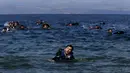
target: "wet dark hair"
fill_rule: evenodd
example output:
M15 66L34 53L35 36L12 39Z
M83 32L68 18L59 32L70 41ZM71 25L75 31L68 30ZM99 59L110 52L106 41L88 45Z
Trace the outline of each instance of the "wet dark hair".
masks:
M47 26L47 28L50 28L50 25L48 24L43 24L42 26L44 29L44 26Z
M74 49L72 45L68 45L65 47L71 47L73 52Z

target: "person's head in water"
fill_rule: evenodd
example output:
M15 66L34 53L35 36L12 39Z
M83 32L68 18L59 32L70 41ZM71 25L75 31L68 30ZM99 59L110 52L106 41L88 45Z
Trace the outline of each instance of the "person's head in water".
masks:
M95 29L102 29L101 26L97 25L96 24Z
M20 25L18 21L14 22L14 27L16 27Z
M107 31L108 33L112 33L112 29L108 29Z
M23 25L20 25L19 29L21 30L25 30L27 28Z
M73 55L73 46L71 45L67 45L66 48L62 49L59 49L57 53L56 52L56 56L53 58L52 59L52 60L57 61L65 61L69 60L67 61L75 59Z
M113 30L112 29L108 29L107 31L108 35L112 36L111 35L113 34Z
M71 45L67 45L67 46L64 50L65 54L67 55L71 54L73 50L73 46Z
M49 29L50 27L50 25L48 24L43 24L42 27L44 29Z
M77 22L73 23L68 23L67 26L75 26L80 24Z

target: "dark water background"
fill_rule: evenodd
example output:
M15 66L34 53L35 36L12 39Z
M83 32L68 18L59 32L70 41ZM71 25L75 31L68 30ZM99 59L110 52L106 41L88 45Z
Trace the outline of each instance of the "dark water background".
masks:
M18 21L22 24L27 26L30 30L17 30L12 32L4 33L0 33L0 73L126 73L130 72L130 24L129 26L130 20L130 15L59 15L61 14L53 15L33 15L29 14L31 15L0 15L0 29L4 28L3 27L3 24L7 21ZM54 57L54 56L56 52L59 48L65 48L67 44L72 44L74 47L74 52L75 58L79 60L78 62L70 63L56 63L47 61L47 59ZM51 25L52 29L48 30L37 29L34 27L37 27L35 23L37 19L41 19L46 21ZM118 35L113 35L109 36L107 33L107 29L108 29L110 28L114 29L114 32L120 30L124 31L125 33L126 34ZM79 22L80 24L79 26L75 26L71 27L63 25L71 21L74 22ZM88 27L93 25L98 25L102 26L103 29L99 30L92 30L88 29ZM104 25L100 24L103 20L106 24Z

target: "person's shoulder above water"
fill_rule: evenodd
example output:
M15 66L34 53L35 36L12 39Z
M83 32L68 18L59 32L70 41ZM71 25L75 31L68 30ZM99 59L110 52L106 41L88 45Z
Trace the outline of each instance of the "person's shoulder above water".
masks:
M65 49L59 49L54 58L52 58L52 60L57 61L65 61L63 62L67 61L70 61L75 59L73 55L73 46L71 45L67 45Z
M113 34L124 34L126 32L122 31L118 31Z

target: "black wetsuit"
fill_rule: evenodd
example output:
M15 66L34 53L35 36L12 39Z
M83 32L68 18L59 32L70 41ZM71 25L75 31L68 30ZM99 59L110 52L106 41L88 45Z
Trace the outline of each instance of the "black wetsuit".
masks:
M124 31L118 31L113 34L124 34Z
M59 49L58 52L57 52L55 57L53 58L52 59L56 61L70 61L75 59L73 55L73 52L71 52L69 56L71 56L69 58L65 56L64 51L64 49Z

